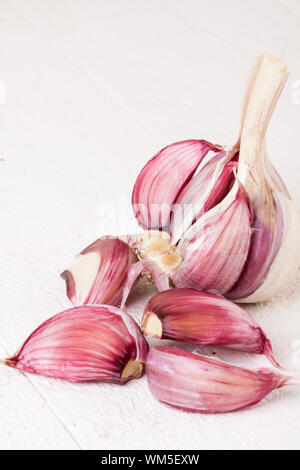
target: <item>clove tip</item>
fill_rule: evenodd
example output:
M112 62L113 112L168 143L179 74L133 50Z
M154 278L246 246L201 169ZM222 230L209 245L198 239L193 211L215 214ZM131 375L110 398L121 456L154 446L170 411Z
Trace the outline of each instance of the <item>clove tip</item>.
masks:
M281 368L281 366L276 359L274 354L270 340L268 340L265 336L265 341L264 346L263 353L266 357L272 364L274 366L278 368Z

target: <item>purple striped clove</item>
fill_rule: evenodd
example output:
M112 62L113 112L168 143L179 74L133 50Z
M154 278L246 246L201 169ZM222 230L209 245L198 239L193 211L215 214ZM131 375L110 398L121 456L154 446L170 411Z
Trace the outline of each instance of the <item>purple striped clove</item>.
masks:
M169 224L171 207L176 201L178 195L185 185L191 178L209 151L218 152L221 148L206 141L202 140L186 140L188 141L179 142L166 147L156 154L145 166L142 170L135 183L132 195L132 203L135 215L139 224L145 229L166 230Z
M222 297L202 291L186 288L177 288L158 293L149 300L144 310L142 321L142 330L144 334L161 339L165 339L200 345L217 345L257 354L264 354L272 364L278 367L279 365L275 358L270 341L263 331L247 312L243 310L237 305Z
M179 242L177 249L183 261L171 276L173 283L178 287L184 287L199 288L221 294L228 292L237 281L244 267L248 254L251 236L252 212L248 197L241 185L236 181L230 193L216 206L201 217L185 234Z
M278 369L266 368L261 368L254 370L234 366L224 362L203 356L197 355L175 347L155 347L148 353L147 366L147 375L149 387L152 393L157 400L173 407L187 411L205 413L222 413L234 411L248 407L258 403L267 395L274 390L287 385L300 385L300 380L287 375Z
M99 381L123 384L129 380L140 377L143 373L148 351L148 345L136 323L127 313L115 307L103 305L98 306L84 305L67 310L54 316L40 325L27 339L15 355L3 361L6 365L23 371L66 380L71 382L94 381Z
M117 238L107 236L98 239L82 251L75 259L71 268L63 272L61 276L66 282L67 295L74 306L86 304L99 304L118 305L121 301L124 289L127 285L129 271L132 265L139 260L133 250L123 241ZM126 300L123 296L123 305Z

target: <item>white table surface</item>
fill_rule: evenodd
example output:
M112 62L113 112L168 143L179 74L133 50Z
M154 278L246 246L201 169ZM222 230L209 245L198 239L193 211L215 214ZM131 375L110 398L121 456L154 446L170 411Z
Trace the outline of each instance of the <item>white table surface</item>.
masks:
M291 75L273 119L268 136L269 153L300 208L300 152L299 148L300 98L300 0L150 0L0 0L0 203L1 225L0 261L0 357L12 354L32 330L50 316L70 306L59 274L70 262L73 256L98 236L108 232L123 233L137 230L129 205L131 188L142 165L159 149L169 143L188 138L202 138L221 144L232 144L237 132L241 99L249 69L255 56L262 52L271 52L282 58L290 67ZM80 385L23 373L1 366L0 371L0 449L193 449L300 448L300 388L289 388L273 393L260 404L245 411L220 415L188 414L157 403L150 394L145 377L121 387L95 383ZM270 336L278 358L286 368L300 372L300 275L280 297L266 304L247 307ZM139 285L130 298L129 311L138 321L146 300L154 290ZM215 349L219 358L246 365L267 364L266 359ZM116 223L113 215L117 210L123 215Z

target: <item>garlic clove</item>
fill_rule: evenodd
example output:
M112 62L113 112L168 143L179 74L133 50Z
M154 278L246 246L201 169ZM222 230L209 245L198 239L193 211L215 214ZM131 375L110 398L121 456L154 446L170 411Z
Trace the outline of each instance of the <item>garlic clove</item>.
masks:
M155 347L148 353L147 364L147 377L150 390L156 399L168 405L187 411L206 413L225 413L248 407L259 402L272 391L287 385L300 384L300 381L286 375L278 369L264 368L253 370L239 367L203 356L193 354L175 347Z
M250 295L242 299L237 300L241 303L261 302L269 299L276 295L286 286L292 281L299 267L300 261L300 248L299 244L300 222L298 212L292 200L285 199L283 195L277 195L281 197L282 205L282 211L284 219L283 223L285 230L282 243L272 263L262 284ZM234 297L238 297L241 295L237 290L239 284L237 284L236 290L230 291L227 295L229 298Z
M246 263L242 272L236 284L231 291L227 293L227 298L238 301L240 299L246 301L249 296L257 291L264 282L280 248L282 246L284 230L284 215L281 206L276 204L274 200L274 216L277 222L271 225L265 223L264 219L260 218L256 215L253 222L252 229L252 234L250 247ZM266 205L264 209L265 217L268 217L269 212ZM271 295L268 291L268 297ZM264 297L262 300L266 300Z
M237 305L222 297L207 292L186 288L177 288L158 293L149 300L144 310L142 321L142 330L144 334L158 338L200 345L217 345L258 354L265 354L274 366L278 366L269 340L256 322L243 310Z
M166 147L156 154L145 166L137 178L133 191L132 198L132 203L135 216L139 224L145 229L160 229L165 230L169 226L171 210L176 201L176 197L192 176L201 162L210 150L216 152L221 148L203 140L188 140L181 142L175 143Z
M177 198L171 214L170 233L174 244L178 242L189 228L200 216L218 203L226 196L233 185L235 177L232 171L237 168L237 162L228 161L232 158L232 152L218 152L204 167L200 169L198 173L186 184Z
M131 266L138 261L136 254L126 243L115 237L101 237L82 251L75 259L71 268L63 272L60 276L66 281L67 294L74 306L85 304L106 304L117 305L121 300L123 292L127 279L128 271Z
M232 189L223 201L203 215L180 240L178 250L184 261L178 267L171 277L176 287L188 287L206 290L221 294L228 292L236 282L246 261L250 244L252 215L248 197L237 180Z
M5 360L6 365L24 371L67 380L72 382L91 381L101 381L122 384L133 378L138 378L142 375L148 351L148 346L140 330L132 318L123 311L115 307L103 305L96 306L86 305L72 308L56 315L39 326L28 338L17 353L13 356Z
M210 209L214 207L223 200L232 188L235 181L235 176L238 165L236 161L228 161L224 167L222 172L217 180L204 204L203 211L206 212Z

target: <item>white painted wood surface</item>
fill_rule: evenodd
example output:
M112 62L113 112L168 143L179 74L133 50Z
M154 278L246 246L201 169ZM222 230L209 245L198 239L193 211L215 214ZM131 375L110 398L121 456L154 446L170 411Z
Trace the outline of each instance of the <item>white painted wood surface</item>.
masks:
M69 263L73 255L104 232L115 230L121 233L137 228L129 207L131 187L142 165L163 145L186 138L205 138L216 143L231 144L236 136L242 94L252 59L262 51L271 52L279 56L291 67L291 77L281 99L269 132L268 147L273 161L284 177L300 209L299 171L300 77L300 9L298 0L254 0L243 2L236 0L111 0L0 0L0 203L1 225L0 264L0 357L12 354L31 331L45 319L69 306L59 274ZM300 389L286 389L274 393L254 408L231 414L214 416L183 413L159 404L148 392L146 377L122 387L99 384L70 384L0 367L0 449L193 449L300 448ZM300 372L300 276L285 293L267 304L247 307L272 338L277 356L286 368ZM218 357L241 364L268 364L264 359L217 349ZM151 289L144 294L141 284L131 296L129 311L138 320ZM103 204L113 204L112 212L121 205L123 217L117 228L112 217L103 218Z

